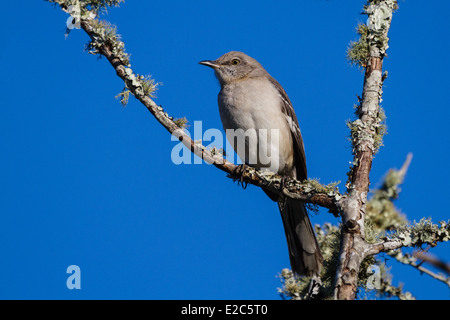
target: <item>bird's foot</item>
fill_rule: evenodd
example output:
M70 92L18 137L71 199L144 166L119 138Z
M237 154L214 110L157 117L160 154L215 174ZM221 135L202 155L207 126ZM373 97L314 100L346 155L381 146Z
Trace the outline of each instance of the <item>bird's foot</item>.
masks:
M239 164L235 170L234 169L233 176L234 176L233 180L238 182L238 185L241 185L243 189L246 189L248 184L248 183L244 181L243 173L245 172L247 165L245 164Z
M283 175L280 182L280 191L283 192L284 187L285 189L286 184L289 179L289 177L288 177L284 175Z
M289 178L287 175L288 169L286 164L285 166L284 170L284 174L282 174L282 177L280 183L280 191L283 192L283 190L285 187Z

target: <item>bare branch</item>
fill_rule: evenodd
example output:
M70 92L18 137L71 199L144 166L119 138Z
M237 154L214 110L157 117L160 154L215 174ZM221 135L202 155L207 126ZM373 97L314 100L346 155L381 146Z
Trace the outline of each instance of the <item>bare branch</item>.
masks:
M450 264L443 261L432 255L428 253L428 254L424 252L419 251L414 254L415 259L416 258L422 260L422 262L426 262L440 269L449 275L450 275ZM447 278L447 283L450 287L450 278Z
M403 264L411 266L435 279L444 283L450 287L450 278L442 274L438 274L422 266L423 261L429 262L430 264L434 265L443 270L448 274L450 274L450 266L436 258L422 252L417 252L412 255L408 254L403 254L399 249L394 251L388 251L387 254ZM422 262L418 262L417 259L422 259Z
M401 178L401 182L399 183L402 183L410 165L413 157L413 154L411 153L409 153L404 163L399 171L398 171Z

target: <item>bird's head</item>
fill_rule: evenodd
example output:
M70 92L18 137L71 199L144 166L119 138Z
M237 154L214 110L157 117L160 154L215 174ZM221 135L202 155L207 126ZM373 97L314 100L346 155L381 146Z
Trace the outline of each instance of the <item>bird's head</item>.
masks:
M259 62L244 53L236 51L232 51L225 54L216 60L205 60L198 63L212 68L215 70L215 74L221 85L240 81L248 78L264 76L267 73Z

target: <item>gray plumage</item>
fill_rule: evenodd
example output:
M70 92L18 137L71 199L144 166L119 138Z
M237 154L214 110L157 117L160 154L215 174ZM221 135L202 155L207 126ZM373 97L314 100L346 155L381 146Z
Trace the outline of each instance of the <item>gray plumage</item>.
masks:
M256 60L241 52L233 51L225 54L215 61L207 60L199 63L213 68L221 87L218 97L219 110L223 126L227 133L227 137L243 162L260 170L266 170L275 168L276 173L294 178L301 181L307 178L306 162L303 141L295 113L287 94L281 86ZM318 276L320 272L322 257L307 211L303 202L282 197L263 189L271 199L278 202L288 245L290 261L292 270L299 275ZM254 135L243 136L245 148L237 148L239 136L232 136L228 133L238 129L258 132ZM270 153L277 153L277 159L269 164L261 158L261 150L266 150ZM261 139L258 133L267 130L268 134L267 139ZM278 135L271 134L275 129Z

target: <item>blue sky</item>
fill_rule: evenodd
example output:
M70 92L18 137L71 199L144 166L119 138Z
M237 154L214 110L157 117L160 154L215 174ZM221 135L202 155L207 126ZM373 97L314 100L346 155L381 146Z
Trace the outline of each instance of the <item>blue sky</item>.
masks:
M125 109L114 97L124 88L107 61L82 52L88 36L78 29L64 39L66 14L43 1L8 1L2 5L4 14L0 22L2 73L0 80L1 105L0 112L0 299L278 299L276 275L289 264L283 229L277 207L256 187L240 188L218 170L208 165L174 165L169 157L176 143L134 98ZM130 1L110 10L107 19L118 26L135 72L152 75L161 84L155 100L173 116L203 121L203 128L221 128L216 99L219 88L211 70L197 64L199 60L214 59L231 50L244 51L258 60L283 85L295 107L305 143L309 176L326 183L340 180L342 192L352 155L345 120L353 117L353 105L362 88L363 73L347 64L345 54L349 41L357 39L355 26L367 17L359 15L364 1L230 1L223 3L208 1ZM448 219L449 141L449 66L445 58L450 49L447 18L450 7L449 1L435 0L432 5L417 1L400 1L400 9L394 16L385 68L390 74L385 84L383 105L387 115L388 135L374 161L371 174L372 188L376 187L390 167L400 167L410 151L415 155L396 206L412 220L430 216L435 222ZM419 299L446 299L450 297L448 287L414 270L389 260L394 283L401 283ZM68 290L66 268L77 264L81 270L81 290ZM313 223L338 222L332 215L323 210L312 218ZM430 251L450 262L449 245L445 243Z

